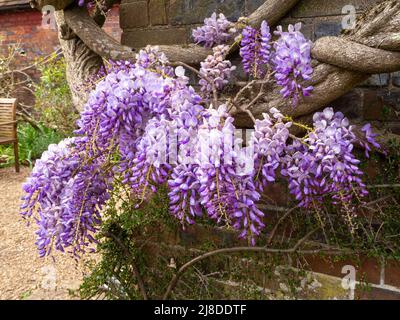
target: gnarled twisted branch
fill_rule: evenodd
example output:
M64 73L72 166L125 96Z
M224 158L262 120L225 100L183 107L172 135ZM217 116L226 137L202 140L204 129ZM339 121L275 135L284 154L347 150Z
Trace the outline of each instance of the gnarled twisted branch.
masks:
M102 57L115 60L124 60L135 59L135 54L131 48L122 45L108 35L95 23L84 8L73 7L65 10L65 20L68 25L83 42L92 50ZM280 1L272 0L266 2L262 5L252 14L248 18L251 25L259 26L263 20L267 20L271 26L278 23L286 14L299 0ZM200 46L193 44L188 46L176 45L161 45L160 48L171 61L180 61L189 64L196 64L204 60L211 51Z
M355 29L347 32L340 37L328 37L317 40L312 49L312 55L314 59L314 72L313 77L309 84L315 86L313 95L302 100L295 109L279 94L280 88L272 82L264 86L265 98L260 100L252 109L253 115L258 116L273 107L277 107L283 112L291 116L296 117L309 114L327 105L367 79L371 74L396 71L400 69L400 0L386 0L377 5L359 18ZM70 1L64 0L37 0L41 3L62 2L66 5L64 12L64 18L67 25L80 40L95 54L103 58L118 59L135 59L135 54L130 47L123 46L105 33L88 14L85 9L76 7L67 7ZM282 1L276 0L267 0L248 18L251 25L258 26L264 18L271 25L277 24L299 0ZM187 46L159 46L171 61L179 61L189 64L195 64L201 61L209 54L209 50L196 45ZM238 109L232 111L240 124L248 126L251 122L249 116Z
M308 84L315 87L312 95L303 99L295 109L279 94L280 88L272 82L265 87L268 94L264 97L264 102L254 106L252 112L257 116L274 107L279 109L284 113L293 117L304 116L316 111L343 95L367 79L371 74L378 73L392 72L400 69L400 41L393 41L393 33L400 37L400 24L396 24L400 18L400 0L388 0L382 2L368 11L359 18L355 29L339 37L325 37L316 41L312 49L312 56L314 60L314 73ZM244 126L251 126L250 121L246 114L240 114L240 110L233 110L239 123ZM377 42L377 35L380 40L387 31L391 41L385 41L385 50Z

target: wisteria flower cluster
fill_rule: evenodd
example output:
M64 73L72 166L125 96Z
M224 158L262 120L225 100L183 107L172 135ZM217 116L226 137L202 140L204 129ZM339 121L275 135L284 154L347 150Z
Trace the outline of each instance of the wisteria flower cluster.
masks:
M303 81L309 80L313 70L311 63L311 45L301 32L301 24L289 25L288 32L284 32L280 25L275 32L278 38L273 45L274 50L272 53L271 35L269 26L264 20L259 31L249 26L244 28L242 35L240 54L243 60L243 67L245 72L256 78L261 78L265 76L268 67L274 73L277 84L282 87L281 92L283 97L291 99L294 106L297 106L300 96L309 96L313 88L312 86L303 87Z
M288 26L288 31L283 31L282 26L278 26L274 34L279 38L273 42L270 28L265 20L263 21L259 29L249 26L245 26L242 31L240 39L240 56L242 57L243 69L247 74L256 79L260 79L273 73L278 86L282 87L280 92L284 98L289 98L294 106L298 105L300 98L305 97L310 95L313 89L312 85L305 85L304 83L309 80L313 71L311 63L311 42L305 38L301 31L301 23ZM203 41L197 41L197 42L211 48L214 44L221 44L231 39L228 37L221 37L216 41L207 42ZM207 28L208 22L204 26L197 29L196 33L201 33L200 30ZM213 36L208 39L214 39Z
M266 71L265 69L270 60L271 56L271 46L270 42L272 37L270 31L270 29L266 21L263 21L261 25L260 30L256 30L256 29L250 26L246 26L242 32L242 36L240 54L242 58L243 66L244 71L249 74L256 78L260 78L264 75Z
M204 25L193 30L192 35L194 40L197 44L201 44L208 48L221 44L225 43L230 40L234 32L236 31L233 24L221 13L217 16L214 12L211 17L204 19Z
M101 222L100 211L109 197L110 186L109 175L100 170L100 159L86 165L79 170L81 159L80 155L73 151L76 146L84 142L79 138L72 138L61 141L58 145L50 145L48 151L44 152L41 159L37 161L31 175L23 186L23 190L26 194L23 198L22 214L27 218L31 217L37 210L38 216L35 218L39 226L37 233L37 244L40 256L49 254L53 245L57 249L63 251L68 247L73 247L72 253L76 254L85 246L94 241L93 235L97 230Z
M318 112L313 116L314 124L314 129L302 143L298 142L293 146L291 151L285 155L283 174L288 176L290 192L294 194L301 206L308 207L314 206L316 202L320 202L326 194L330 194L335 203L351 203L352 198L357 195L361 197L365 196L367 192L365 185L361 180L362 172L357 166L360 162L353 153L354 144L357 140L352 128L349 124L348 119L340 112L334 113L333 108L327 108L322 112ZM378 147L380 146L373 140L374 145Z
M257 170L255 180L258 189L262 191L268 184L275 181L277 171L282 162L282 159L285 154L289 137L289 129L293 123L284 121L284 116L275 107L270 110L271 115L264 112L262 120L256 120L255 126L255 130L252 137L252 141L254 145L255 163Z
M313 88L312 86L303 87L302 82L304 80L309 80L313 71L311 64L311 42L307 40L301 32L301 24L299 23L295 25L289 25L288 32L284 32L280 26L275 33L279 38L274 45L275 53L273 61L277 84L284 88L282 88L281 92L284 97L292 99L293 105L297 105L299 96L309 96Z
M210 94L213 90L214 87L218 90L222 90L227 83L229 83L229 78L231 77L231 73L236 69L229 60L225 60L226 55L229 49L229 46L220 45L213 48L213 55L209 55L204 62L201 62L200 74L201 78L198 85L201 85L201 91L206 94Z
M77 256L96 243L95 234L102 222L102 211L110 202L117 187L121 185L138 208L162 185L167 185L171 214L184 225L195 223L199 217L206 216L218 223L237 230L239 236L254 245L265 226L263 219L264 214L257 206L266 187L276 181L278 175L288 179L289 189L301 206L308 208L318 207L327 194L338 205L346 204L345 210L350 211L353 205L367 193L353 148L356 142L363 145L367 154L373 147L380 148L369 125L364 126L365 139L358 138L344 115L329 108L315 114L312 125L303 139L293 136L289 131L296 123L274 108L263 114L262 119L256 120L254 131L246 145L236 129L229 111L229 102L219 103L217 96L210 104L207 95L200 96L191 85L182 66L173 68L165 55L156 47L149 46L137 53L135 62L125 61L112 62L103 69L93 83L96 84L77 123L76 137L64 140L57 145L51 145L36 164L24 187L22 213L25 218L35 217L38 225L37 244L41 256L49 254L53 248L60 250L68 249ZM264 66L273 60L280 83L293 89L290 81L297 81L300 76L304 79L310 76L309 49L300 35L298 26L289 28L289 33L280 32L281 38L275 44L276 53L272 54L271 34L268 26L264 21L259 31L247 26L243 31L242 54L246 69L258 77L268 70ZM226 58L229 46L219 45L214 48L214 53L201 64L200 83L202 94L223 89L235 67ZM211 31L208 45L214 44L228 37L220 35L231 27L223 16L213 15L199 34ZM296 82L295 92L302 86ZM285 63L289 63L286 71L282 69ZM304 89L301 94L306 94L310 89ZM294 96L285 94L288 99Z

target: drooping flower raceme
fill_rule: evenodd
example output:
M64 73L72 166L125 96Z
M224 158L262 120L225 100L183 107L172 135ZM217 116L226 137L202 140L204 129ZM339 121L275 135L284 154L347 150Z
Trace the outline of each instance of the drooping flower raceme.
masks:
M201 62L200 74L201 78L199 82L201 86L201 91L207 95L212 92L214 86L217 90L221 90L229 81L231 74L237 67L233 66L229 60L225 60L225 57L229 50L229 46L220 45L213 48L213 55L209 55L204 62Z
M22 213L24 217L30 218L37 209L38 216L36 220L39 227L37 234L37 244L40 256L50 253L52 246L61 251L68 247L73 246L72 252L76 254L84 249L89 243L94 241L93 234L101 223L100 210L108 198L110 188L107 174L100 170L97 166L101 163L100 159L85 167L81 167L82 160L79 154L73 152L74 148L83 141L79 138L72 138L61 141L58 145L50 145L48 151L44 152L41 159L37 161L31 175L23 186L23 190L26 194L23 198ZM77 175L73 174L78 171Z
M356 139L348 120L341 112L334 113L333 108L327 108L322 112L316 113L313 118L314 122L314 129L308 136L303 143L297 142L292 146L292 150L287 153L282 174L289 177L289 186L290 190L300 202L300 206L309 207L317 206L326 194L330 194L333 200L338 203L350 203L354 197L362 197L366 195L367 191L364 184L361 179L362 172L357 165L361 162L353 155L353 150Z
M372 130L371 125L368 123L363 126L361 130L365 135L365 139L359 139L359 143L363 146L365 150L365 154L367 158L369 157L369 153L371 150L371 146L377 148L375 149L380 149L381 147L379 143L378 143L375 138L379 135L372 132Z
M211 17L204 19L204 25L193 30L192 35L194 39L195 43L204 45L205 47L210 48L216 45L223 44L229 41L235 31L233 24L227 20L225 16L221 12L217 17L217 13L212 13Z
M312 86L304 87L302 83L305 80L309 80L313 71L311 64L311 44L300 31L301 29L301 23L294 25L289 25L287 33L286 31L285 33L280 25L275 33L279 37L274 45L275 53L273 57L273 61L275 73L275 77L278 85L282 87L281 93L284 97L292 100L294 106L297 106L300 96L309 96L313 88Z
M249 26L245 27L242 32L242 36L240 52L242 59L244 71L249 74L256 78L262 77L265 73L265 66L269 63L271 54L271 36L270 29L266 21L263 21L259 31Z
M31 175L23 185L23 189L25 193L23 198L22 215L27 218L31 217L37 211L38 214L37 221L39 228L37 232L37 244L40 256L43 256L50 251L50 244L53 238L57 249L64 250L62 235L66 226L60 218L64 212L61 210L62 206L62 197L65 192L65 188L72 178L72 174L79 167L79 158L72 156L70 152L71 145L75 139L62 140L58 145L50 145L47 151L44 152L33 169Z
M162 117L160 119L154 118L149 120L144 133L138 144L136 153L127 166L130 170L124 174L124 181L131 187L133 192L138 195L141 203L145 200L148 191L156 192L156 186L161 185L167 180L171 166L168 164L167 157L169 125L169 121Z
M276 178L276 172L281 163L282 158L285 154L289 137L289 129L293 123L283 121L284 117L277 109L273 108L270 111L272 117L267 113L263 113L263 120L256 120L255 126L255 130L252 136L252 142L254 145L254 155L255 165L254 178L258 189L262 191L268 184L274 182Z
M189 89L177 91L172 98L173 103L170 114L171 117L174 121L175 138L169 142L170 150L169 154L175 154L176 156L172 162L176 164L172 170L168 183L171 214L181 221L184 226L186 223L193 224L195 218L202 215L202 209L199 203L199 190L200 184L197 178L198 163L194 161L197 155L195 147L198 143L198 131L199 127L203 122L203 117L204 107L200 105L201 99L194 91L192 87L186 87Z
M209 109L204 116L204 124L200 127L199 132L198 155L197 159L199 166L197 173L200 184L199 192L200 196L200 204L205 207L209 217L219 222L241 231L239 237L248 239L254 244L256 238L264 226L261 220L264 215L256 206L256 204L260 198L260 194L256 190L253 181L249 175L245 176L238 174L237 165L239 154L231 147L236 143L232 141L235 137L234 133L233 118L227 115L225 106L221 105L217 110L213 109Z

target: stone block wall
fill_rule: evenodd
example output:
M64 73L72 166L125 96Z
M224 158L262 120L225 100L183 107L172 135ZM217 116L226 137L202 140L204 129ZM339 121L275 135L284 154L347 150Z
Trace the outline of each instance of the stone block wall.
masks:
M120 24L123 31L121 40L123 44L136 48L142 47L148 44L187 44L192 42L191 33L192 29L202 24L203 20L214 12L223 12L230 20L235 21L241 16L250 14L262 4L265 0L126 0L122 0L120 14ZM400 72L397 73L374 75L358 88L353 90L343 97L332 103L336 109L341 110L353 121L368 121L379 127L389 128L395 133L400 133L399 115L400 109ZM366 8L378 2L380 0L336 0L332 1L318 0L301 0L281 22L283 27L300 21L303 25L302 30L306 37L313 41L321 37L338 35L342 30L342 21L345 16L342 12L343 7L347 5L353 5L358 15Z

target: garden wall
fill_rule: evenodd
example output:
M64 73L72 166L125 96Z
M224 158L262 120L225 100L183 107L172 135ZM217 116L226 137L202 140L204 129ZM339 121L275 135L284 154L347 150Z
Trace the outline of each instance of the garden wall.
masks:
M22 65L26 65L38 58L49 54L59 47L59 42L57 37L57 33L55 30L42 27L42 14L37 10L30 8L28 4L21 7L10 9L0 7L0 51L3 52L12 44L19 44L22 50L23 56L16 61ZM119 5L113 7L108 17L104 27L105 31L119 41L121 36L121 30L119 27Z
M139 48L149 44L180 44L184 45L192 42L190 30L202 24L203 20L214 12L223 12L232 22L242 15L247 15L254 11L264 0L152 0L145 1L135 0L122 0L120 8L120 24L123 31L121 39L122 43L135 48ZM338 110L342 110L353 122L372 122L376 127L387 128L400 135L400 72L390 74L374 75L364 83L336 101L331 104ZM392 261L384 263L375 259L362 258L362 262L355 263L351 258L346 261L329 261L318 256L309 256L307 261L312 270L336 277L337 287L340 287L341 267L347 264L356 264L358 275L364 275L368 282L372 284L372 288L368 294L362 294L358 297L373 299L384 299L391 298L400 299L400 283L400 264ZM285 27L290 23L303 22L302 30L306 37L313 41L321 37L339 35L342 30L342 21L344 17L341 9L346 5L354 5L359 15L363 9L379 1L373 0L338 0L334 1L316 0L303 0L292 10L282 22ZM199 227L183 232L179 231L170 237L160 240L177 246L192 247L200 244L210 239L218 238L215 228L206 230ZM287 190L282 188L278 185L273 185L268 192L269 199L282 206L287 204ZM226 233L222 233L223 246L232 245ZM370 171L375 172L380 170L373 166Z
M191 38L191 30L201 24L203 20L214 12L223 12L230 20L235 21L241 16L251 14L265 0L150 0L146 1L138 0L122 0L120 8L120 24L123 31L121 40L123 44L139 49L147 44L185 44L193 42ZM390 129L395 133L400 134L400 72L390 74L374 75L360 87L353 90L345 96L331 104L341 110L353 121L364 121L373 122L378 127L382 127L385 120L385 127ZM359 14L366 8L378 2L378 0L337 0L333 1L317 0L302 0L287 16L282 22L285 27L290 23L303 22L302 30L306 37L313 41L323 36L339 35L342 30L342 21L345 15L342 14L342 8L347 5L353 5Z

